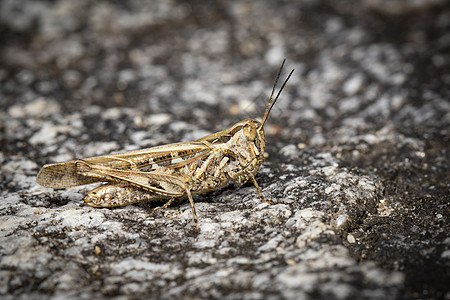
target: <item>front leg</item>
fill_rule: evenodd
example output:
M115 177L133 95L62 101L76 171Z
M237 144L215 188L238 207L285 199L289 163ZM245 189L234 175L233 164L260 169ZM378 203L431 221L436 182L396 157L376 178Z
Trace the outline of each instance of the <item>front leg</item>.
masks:
M253 174L254 173L249 172L248 175L250 179L256 188L259 195L262 201L263 201L269 204L273 205L274 203L273 201L265 198L264 197L260 188Z

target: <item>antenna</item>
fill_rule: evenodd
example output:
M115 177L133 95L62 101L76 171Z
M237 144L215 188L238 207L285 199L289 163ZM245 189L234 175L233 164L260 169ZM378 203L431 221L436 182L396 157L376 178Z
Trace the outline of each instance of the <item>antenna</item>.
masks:
M276 87L283 68L285 63L286 59L284 59L281 66L274 83L273 88L270 95L267 107L266 108L262 121L262 125L263 127L265 123L272 108L279 97L286 84L294 71L294 69L292 69L288 76L282 85L275 98L274 100L273 98L274 92Z

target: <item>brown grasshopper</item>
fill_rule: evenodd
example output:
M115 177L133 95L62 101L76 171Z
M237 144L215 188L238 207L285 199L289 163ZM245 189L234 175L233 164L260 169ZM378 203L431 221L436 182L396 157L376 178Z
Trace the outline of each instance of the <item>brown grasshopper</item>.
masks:
M172 203L175 197L187 195L192 211L195 228L197 224L197 217L192 194L205 192L222 187L233 181L242 185L249 180L253 182L261 199L269 203L273 202L264 198L260 188L254 176L262 163L265 145L264 125L270 112L294 70L290 72L275 98L273 97L276 86L285 62L284 60L277 75L264 115L261 122L253 119L248 119L238 122L230 128L204 137L194 141L176 143L144 149L44 165L37 176L37 182L44 187L55 188L62 188L100 182L106 183L88 192L84 199L86 204L93 207L110 207L121 206L144 201L151 201L166 198L171 198L162 206L154 209L164 209Z

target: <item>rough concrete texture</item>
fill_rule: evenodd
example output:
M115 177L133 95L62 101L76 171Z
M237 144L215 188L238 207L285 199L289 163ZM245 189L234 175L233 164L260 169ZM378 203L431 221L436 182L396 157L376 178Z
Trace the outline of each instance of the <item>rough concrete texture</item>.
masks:
M5 299L101 299L106 298L233 299L450 299L449 157L450 115L450 4L446 1L433 0L295 1L87 1L50 1L0 0L1 59L0 64L0 160L1 164L0 225L0 298ZM154 207L163 203L144 203L113 209L97 209L86 206L82 200L86 192L96 185L56 190L42 188L34 181L42 164L195 139L223 129L246 117L261 117L281 59L287 58L285 73L295 67L295 72L266 124L267 157L256 177L266 197L276 202L273 206L261 202L253 185L232 186L194 197L199 217L198 233L192 230L192 214L184 198L165 210L152 213Z

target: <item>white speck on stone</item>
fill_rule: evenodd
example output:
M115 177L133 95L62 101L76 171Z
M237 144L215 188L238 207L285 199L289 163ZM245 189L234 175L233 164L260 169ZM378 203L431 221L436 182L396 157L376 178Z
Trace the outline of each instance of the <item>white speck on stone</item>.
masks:
M332 187L328 187L324 190L325 194L330 194L334 189Z
M352 97L349 97L341 100L339 104L339 110L343 113L345 113L357 111L360 106L361 102L360 104L361 100L356 96Z
M104 119L119 119L122 114L123 114L123 110L117 107L113 107L105 110L101 113L101 117Z
M147 117L145 120L148 125L162 125L166 124L170 122L172 118L170 114L162 113L158 114L153 114Z
M3 237L11 234L20 226L26 223L26 218L13 216L0 216L0 237Z
M336 225L338 228L342 227L346 225L348 220L348 215L344 214L340 214L340 216L339 214L336 220Z
M310 144L314 146L320 146L324 144L325 144L326 141L324 137L321 133L317 133L313 135L310 140Z
M323 174L328 177L331 176L335 175L337 172L337 168L334 166L326 166L328 167L324 167L321 169Z
M203 249L212 248L216 246L216 240L200 238L199 237L194 246L199 249Z
M103 233L99 234L97 234L92 237L91 239L91 243L93 244L97 244L97 243L105 241L107 239L107 235Z
M314 217L321 217L323 214L323 212L319 211L312 210L311 208L307 208L297 212L294 216L299 217L305 220L309 220L313 218Z
M116 152L119 148L118 143L113 141L109 142L94 142L89 144L89 148L86 148L87 150L85 154L87 156L103 155ZM119 152L121 151L120 149Z
M314 210L310 208L307 208L296 212L294 216L290 218L286 221L286 227L293 227L296 229L300 230L304 230L307 226L310 223L321 218L322 217L324 213L323 212Z
M367 134L365 135L364 136L364 141L371 145L372 145L376 144L380 142L378 137L372 134Z
M238 256L230 259L227 263L227 264L232 265L238 264L239 265L248 265L252 264L252 262L249 258L242 256Z
M284 239L282 236L276 236L260 247L259 246L258 251L264 252L271 251L277 248L278 246Z
M406 78L405 74L399 73L395 73L397 74L393 74L391 78L393 83L396 85L401 85L406 81L407 77Z
M171 131L178 132L182 130L185 130L189 128L189 124L185 123L187 122L179 121L172 121L169 126Z
M361 178L358 182L359 187L365 190L365 191L374 192L376 191L376 187L373 182L369 181L367 178Z
M388 273L381 269L375 267L373 262L367 262L362 265L364 278L366 280L370 283L380 285L384 285L388 283L390 285L398 285L403 284L404 280L404 274L397 272Z
M195 103L202 103L210 105L216 104L218 100L217 96L210 86L206 86L208 84L199 80L191 79L187 79L184 83L181 89L180 95L182 99Z
M362 86L364 82L364 77L360 74L355 74L346 81L343 86L343 90L346 95L351 96L355 94L359 91L360 91Z
M105 218L103 213L97 210L97 211L88 212L76 209L69 209L58 214L55 219L62 222L62 226L67 227L75 228L80 226L87 227L97 227L102 224Z
M277 42L274 42L270 49L266 52L265 57L266 62L270 65L279 65L282 61L285 56L285 51L284 46L281 40L282 39L277 39Z
M49 122L43 122L42 125L41 129L34 134L30 139L29 142L34 145L39 144L53 144L55 141L55 137L57 136L59 127Z
M192 266L195 265L204 264L208 264L212 265L217 263L217 258L213 257L211 253L199 251L196 252L192 251L185 254L188 258L188 265Z
M135 81L137 76L135 71L132 69L123 69L125 70L121 70L118 74L118 77L119 81L126 83L133 82L131 81Z
M2 198L0 202L0 210L6 209L12 206L16 206L20 204L20 200L21 200L19 196L12 194L14 195L9 195ZM3 168L0 170L3 172L5 172Z
M309 181L299 178L295 178L286 183L286 186L283 192L285 194L283 195L288 195L296 190L301 189L303 189L307 187L309 183L307 182Z
M243 225L245 228L245 224L248 224L248 222L247 218L244 218L243 213L244 212L236 211L232 211L230 212L224 213L219 216L220 223L221 222L228 222L234 224L238 224L242 227Z
M327 33L335 34L339 31L342 30L343 26L344 26L342 20L338 18L332 18L328 20L327 20L325 24L325 29Z
M334 192L339 192L341 188L341 185L333 183L334 184L332 184L328 187L325 189L325 194L329 195L330 194Z
M348 234L347 237L347 241L351 244L355 243L356 241L355 237L351 234Z
M201 234L214 235L216 235L220 228L220 225L217 223L202 223L199 227Z
M203 137L207 135L211 134L211 132L203 130L194 130L186 132L184 136L184 140L195 140Z
M60 112L60 105L56 101L48 99L43 98L39 98L35 100L26 104L18 104L13 106L8 109L8 113L15 118L19 118L28 116L32 117L37 116L48 116L52 114Z
M295 288L301 286L303 291L307 291L312 290L317 283L319 279L320 274L316 273L311 273L308 269L305 264L297 264L289 267L283 272L276 277L276 280L289 288Z
M132 270L144 270L155 273L161 273L170 272L171 266L167 264L159 264L145 261L141 260L131 259L127 259L117 263L111 265L111 273L114 275L122 275L131 271Z
M299 157L299 153L298 149L295 145L291 144L280 149L279 153L282 155L287 157L291 159L297 158Z
M116 233L123 232L123 223L118 222L114 221L104 221L100 226L101 229L108 230L108 231Z
M45 251L45 247L41 246L35 246L32 242L29 246L33 245L35 247L27 248L26 249L25 244L21 244L19 248L14 253L10 255L6 255L2 256L0 261L2 268L6 267L10 267L19 268L23 271L28 271L35 270L36 265L40 264L44 265L48 264L53 257L54 256Z
M442 258L449 259L450 257L450 250L446 250L442 252L441 255Z
M239 112L251 113L256 111L257 107L255 101L251 101L247 99L243 99L238 102L238 108Z
M140 294L138 293L145 289L142 283L130 282L132 283L128 283L120 287L120 292L126 295L131 295Z
M221 230L221 225L217 223L206 222L209 220L205 219L202 219L202 221L199 226L199 229L200 233L197 238L196 242L194 244L195 247L200 249L205 248L210 248L215 247L218 241L219 241L219 237L223 235L223 230Z
M255 207L256 211L250 215L250 223L258 223L264 219L269 220L276 223L283 222L283 220L289 218L292 213L288 205L282 204L278 204L271 206L266 203L262 203Z
M327 225L322 222L318 220L317 220L306 226L302 233L297 239L296 243L299 248L303 248L304 247L312 240L320 237L320 235L326 232L328 234L333 235L334 233Z
M305 261L309 261L309 264L316 269L342 268L349 267L354 265L354 260L351 256L347 248L341 245L333 245L331 246L327 246L320 249L308 249L302 254L300 258Z
M146 131L135 131L137 132L133 132L130 137L134 144L140 144L144 141L148 142L147 138L148 138L149 133Z

